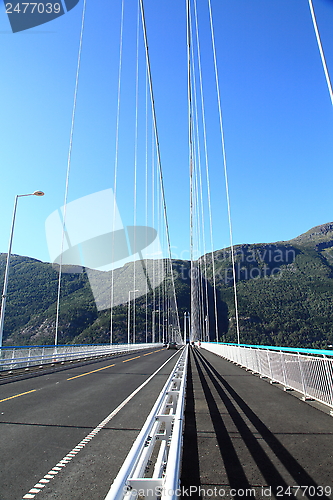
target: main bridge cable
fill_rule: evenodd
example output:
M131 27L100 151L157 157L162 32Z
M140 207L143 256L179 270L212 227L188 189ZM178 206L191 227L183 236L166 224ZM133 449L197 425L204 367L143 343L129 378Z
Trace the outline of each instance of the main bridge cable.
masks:
M231 253L232 262L233 280L234 296L235 312L237 336L237 343L240 344L240 333L239 322L238 305L237 288L236 279L235 258L233 241L233 237L231 217L230 199L229 192L229 187L227 167L225 144L224 131L222 115L222 111L220 93L219 81L217 63L215 42L215 38L212 14L211 0L208 0L210 24L211 35L213 54L215 75L215 79L218 103L218 107L220 128L223 163L224 172L228 214L229 230Z
M148 246L148 83L147 72L145 72L145 208L146 242L146 246ZM145 286L146 284L145 292L146 290L145 303L146 328L145 335L146 333L145 339L148 344L148 280L146 280ZM145 266L147 270L148 264L148 258L146 255Z
M134 228L134 247L136 251L136 239L137 209L137 176L138 154L138 119L139 97L139 28L140 20L139 5L137 11L137 21L136 44L136 77L135 100L135 131L134 164L134 190L133 194L134 214L133 224ZM133 343L137 342L136 341L136 326L135 322L136 314L136 297L134 292L133 294ZM133 265L133 290L136 290L136 260L134 260ZM145 267L143 257L142 258L141 263L143 267L143 271L146 277L146 283L148 283L149 278Z
M201 333L205 332L205 340L209 339L209 307L208 292L207 269L207 259L205 239L205 226L204 209L203 190L201 170L201 153L200 146L199 123L198 101L202 103L200 108L203 131L204 155L206 166L206 174L208 169L207 139L206 134L205 111L204 107L202 81L202 73L200 55L200 45L198 27L198 21L196 0L194 0L195 36L194 38L196 46L197 61L199 78L198 91L196 83L195 58L192 42L191 47L191 53L193 62L192 66L193 76L193 96L195 123L195 128L196 132L194 136L196 139L197 168L194 164L195 169L196 187L196 202L198 207L201 206L201 212L198 208L197 222L198 236L202 238L203 248L203 256L198 261L200 269L200 279L198 280L201 318ZM208 189L208 201L210 205L210 189ZM211 213L209 213L210 217L210 225L212 230L212 222ZM218 331L216 328L216 341L218 341ZM216 290L214 290L214 298L216 298ZM212 237L211 239L211 246L213 251ZM201 99L197 98L197 91ZM209 188L209 174L207 185ZM215 301L215 314L216 312L216 299ZM202 277L205 276L204 283ZM215 273L215 265L213 268Z
M152 111L152 115L157 157L158 168L160 185L162 197L162 201L165 224L170 266L170 271L174 298L176 309L176 317L178 330L180 333L180 323L175 289L175 285L172 266L171 247L170 236L166 205L164 182L161 161L161 157L159 140L154 95L153 90L151 69L149 52L144 7L143 0L140 0L140 6L145 48L147 69Z
M196 0L194 0L195 28L196 26L196 38L198 57L198 62L199 82L201 102L201 109L203 129L203 135L204 149L206 173L207 194L208 202L208 207L210 230L211 257L212 261L213 285L214 302L215 324L216 343L218 340L218 323L217 300L216 286L215 265L214 255L213 251L214 247L213 240L212 215L211 198L210 182L208 162L207 132L206 127L205 107L203 89L201 58L201 53L198 24L197 5ZM208 300L207 303L207 315L209 319L208 310ZM207 270L206 272L206 281L207 279ZM205 265L206 267L206 260Z
M119 134L120 112L121 81L122 68L123 52L123 41L124 19L124 0L122 0L121 13L120 35L119 50L118 84L117 97L116 131L115 146L114 176L114 183L113 192L114 196L113 205L113 220L112 243L112 252L114 252L115 242L115 231L116 209L117 183L117 178L119 159ZM110 289L111 293L110 310L110 344L114 343L113 342L113 313L114 291L114 270L112 267L111 274L111 285Z
M313 5L312 0L308 0L312 19L315 32L318 46L324 71L327 84L329 92L332 105L333 105L333 94L332 85L328 69L324 52L318 27L318 26Z
M188 99L188 130L189 152L189 167L190 189L190 254L191 264L190 271L191 275L190 278L191 288L190 292L191 296L190 321L190 328L189 337L190 341L197 340L194 336L195 318L194 319L195 309L195 300L194 293L195 295L194 282L194 269L193 246L193 214L194 206L193 208L194 197L193 174L193 147L192 124L193 121L192 116L192 101L191 68L191 48L190 15L190 5L189 0L186 0L186 13L187 35L187 67Z
M197 239L197 244L196 248L198 256L203 250L203 258L196 259L196 273L195 278L197 296L195 300L197 305L197 321L199 325L199 331L195 340L202 340L203 332L205 331L204 324L205 311L208 307L208 299L207 280L206 283L206 295L204 295L204 291L203 276L207 277L205 238L204 211L202 188L201 163L200 137L199 130L199 120L197 100L197 92L196 79L194 51L192 42L191 46L192 68L193 77L191 84L193 98L192 102L193 130L193 152L195 153L193 165L194 175L194 194L195 208L194 212L196 225ZM202 242L203 247L200 246ZM206 298L206 304L204 303ZM192 28L191 33L192 36Z
M83 38L86 8L86 0L83 1L81 26L79 46L74 93L72 113L70 134L68 155L67 162L67 166L63 212L63 218L62 231L61 248L59 268L58 288L56 313L55 336L54 344L57 345L58 343L59 318L60 308L61 281L62 273L62 266L65 236L66 218L68 195L72 153L74 129L77 104L77 100L80 70L81 66L81 61Z

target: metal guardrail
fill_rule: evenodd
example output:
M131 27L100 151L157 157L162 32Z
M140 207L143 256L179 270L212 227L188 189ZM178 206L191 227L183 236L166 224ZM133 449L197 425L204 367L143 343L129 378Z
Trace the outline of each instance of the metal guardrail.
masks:
M122 353L155 347L159 347L163 344L149 343L151 344L127 344L113 345L109 344L105 345L76 345L54 346L39 346L17 347L8 347L0 349L0 371L19 369L58 363L97 357Z
M215 343L202 342L201 347L221 356L263 377L267 377L273 382L282 384L286 390L295 390L303 394L303 400L316 400L332 408L333 408L333 351L306 349L288 348L272 346L258 346ZM333 409L329 412L333 415Z
M171 500L179 497L179 481L182 447L183 422L188 352L188 345L183 350L177 362L130 451L104 500L134 499L142 496L153 500L158 498Z

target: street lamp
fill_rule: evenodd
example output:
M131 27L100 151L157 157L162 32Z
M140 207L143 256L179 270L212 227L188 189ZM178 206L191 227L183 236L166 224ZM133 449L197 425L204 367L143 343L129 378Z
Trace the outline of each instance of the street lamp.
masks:
M188 321L190 318L190 314L188 312L184 312L184 344L186 344L187 340L187 329L186 327L187 321L186 321L188 317ZM189 328L189 334L190 332L190 326Z
M153 310L152 313L152 343L155 343L155 313L159 313L162 311L158 310ZM159 337L160 335L160 330L159 332Z
M40 191L36 191L28 194L20 195L16 195L14 205L11 228L7 258L5 271L3 288L1 305L0 322L0 349L2 346L2 339L3 335L4 321L6 301L7 288L8 284L9 268L11 253L15 221L16 216L17 202L19 197L30 196L34 195L37 196L44 196L44 192Z
M135 293L139 291L139 290L128 291L128 346L130 343L130 299L131 301L130 296L131 293Z
M205 330L207 331L205 331L206 337L206 342L209 342L209 319L207 314L205 317L205 328L206 326Z
M163 328L164 330L164 340L165 342L169 342L170 340L168 330L168 318L164 318Z

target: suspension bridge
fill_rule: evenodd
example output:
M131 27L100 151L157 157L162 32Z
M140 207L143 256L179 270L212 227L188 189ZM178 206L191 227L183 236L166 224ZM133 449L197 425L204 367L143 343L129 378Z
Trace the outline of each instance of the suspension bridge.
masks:
M219 313L214 250L209 151L209 129L206 122L203 61L200 42L200 21L195 0L186 0L186 39L187 65L189 216L190 259L183 282L189 285L188 306L185 311L178 306L182 288L176 285L184 270L181 260L173 259L168 207L172 202L166 194L158 110L150 52L149 30L143 0L139 0L136 21L134 77L134 149L132 203L132 226L123 225L118 207L119 201L129 189L119 189L124 181L120 160L122 143L124 95L124 60L125 2L121 2L115 122L113 185L111 189L69 202L72 159L86 21L86 0L83 0L63 207L49 217L49 234L58 236L49 245L58 275L58 287L53 346L2 347L0 363L0 412L1 436L0 499L115 500L125 498L333 498L332 466L333 434L333 353L327 349L243 344L240 324L236 251L233 241L232 218L219 72L214 29L214 13L210 0L207 5L221 173L225 188L230 245L229 252L234 317L232 322L233 342L223 342ZM109 310L108 343L100 345L61 345L61 291L65 273L87 272L98 311ZM333 104L333 92L312 0L309 0L309 15L312 22L329 93ZM119 333L117 306L127 306L127 326ZM90 227L87 219L80 235L75 231L81 216L93 212L97 214Z

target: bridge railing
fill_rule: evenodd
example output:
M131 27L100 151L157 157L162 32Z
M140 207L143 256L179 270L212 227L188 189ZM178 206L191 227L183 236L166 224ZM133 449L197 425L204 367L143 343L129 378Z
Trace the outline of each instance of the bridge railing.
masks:
M153 500L172 500L179 497L180 468L181 462L183 425L188 353L188 345L182 351L182 352L148 417L112 485L110 490L104 500L111 500L132 499L144 497Z
M22 368L27 368L37 366L41 366L49 364L62 363L70 361L95 358L103 356L111 355L155 347L161 346L162 344L153 343L148 344L122 344L90 345L74 345L52 346L36 346L14 347L2 347L0 354L0 371L15 370Z
M262 346L239 344L241 345L233 344L202 342L201 346L209 351L213 352L261 376L269 379L273 383L279 383L283 385L285 390L294 390L300 392L303 396L303 400L317 400L333 409L333 351L326 350L293 348L272 346Z

